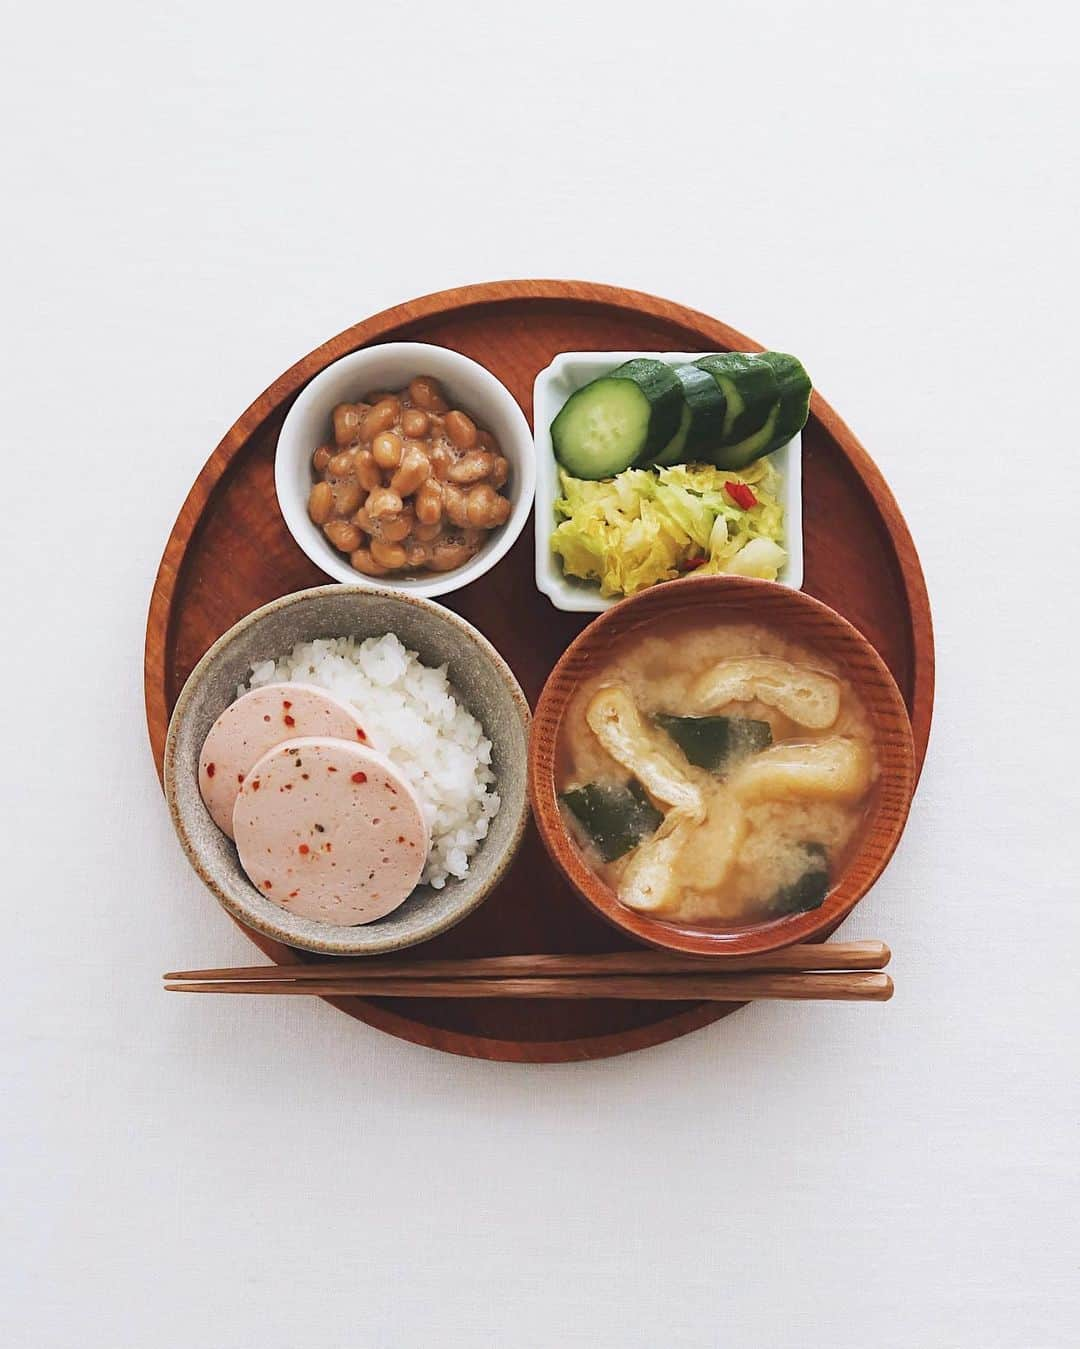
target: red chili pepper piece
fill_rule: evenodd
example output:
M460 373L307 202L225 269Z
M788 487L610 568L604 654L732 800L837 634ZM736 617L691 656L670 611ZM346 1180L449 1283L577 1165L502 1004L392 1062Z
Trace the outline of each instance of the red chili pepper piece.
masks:
M215 774L216 770L216 766L213 762L206 764L206 771L207 777L212 778Z
M724 489L732 501L741 508L748 510L757 504L757 499L753 491L747 484L730 480L725 482Z
M351 775L351 781L356 784L364 784L367 780L367 776L365 772L359 771L361 772L356 772Z

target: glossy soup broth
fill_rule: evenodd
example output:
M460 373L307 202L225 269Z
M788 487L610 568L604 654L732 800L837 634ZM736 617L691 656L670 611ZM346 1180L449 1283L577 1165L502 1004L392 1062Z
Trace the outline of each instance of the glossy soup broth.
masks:
M576 690L563 722L556 756L556 781L564 817L587 863L630 907L661 920L686 925L724 928L766 922L820 905L858 843L877 773L871 724L848 679L822 656L755 624L709 625L683 618L627 634L613 649L607 664Z

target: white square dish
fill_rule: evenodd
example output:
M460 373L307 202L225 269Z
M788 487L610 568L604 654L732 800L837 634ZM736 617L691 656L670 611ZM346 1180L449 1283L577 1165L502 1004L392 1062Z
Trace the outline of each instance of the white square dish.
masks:
M536 540L535 574L537 587L560 611L601 612L618 602L619 597L603 598L597 585L564 575L561 563L550 548L550 537L555 524L554 504L559 495L556 463L550 435L550 425L569 396L591 380L607 373L622 362L641 356L653 356L672 364L694 361L705 353L617 351L562 352L537 376L534 387L534 436L536 452L535 530ZM781 476L787 559L777 578L779 583L800 590L803 578L801 467L801 435L796 435L790 442L773 453L772 460Z

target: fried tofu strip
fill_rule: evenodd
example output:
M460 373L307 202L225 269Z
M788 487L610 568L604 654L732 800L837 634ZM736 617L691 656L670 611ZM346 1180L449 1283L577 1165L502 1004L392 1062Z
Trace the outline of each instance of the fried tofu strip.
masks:
M795 799L853 801L862 796L870 785L872 773L872 758L868 747L862 742L848 737L833 736L803 744L783 743L763 751L744 763L727 782L731 792L744 806L764 801Z
M695 713L706 714L734 702L759 701L778 710L798 724L811 729L826 729L836 722L840 705L840 684L832 676L769 657L750 657L722 661L698 677L690 687L690 698Z
M591 699L586 710L587 723L608 754L635 776L652 799L658 804L682 811L687 817L699 821L705 817L702 793L654 743L627 688L620 683L601 688Z

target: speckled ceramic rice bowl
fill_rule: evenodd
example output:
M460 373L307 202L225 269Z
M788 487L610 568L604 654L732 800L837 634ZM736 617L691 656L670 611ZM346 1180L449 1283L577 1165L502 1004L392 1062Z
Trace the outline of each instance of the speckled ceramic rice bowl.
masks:
M386 953L410 946L443 932L475 909L498 884L520 845L527 815L526 756L530 715L525 697L508 666L491 644L464 619L432 602L381 589L336 585L299 592L265 605L237 623L214 644L191 673L174 707L165 749L164 770L166 796L178 836L195 870L231 914L253 929L284 944L324 954L354 955ZM462 878L447 873L444 865L429 868L443 888L421 883L401 906L371 924L340 926L293 915L258 892L241 866L234 844L213 822L199 791L199 755L209 729L255 671L269 679L267 661L281 661L300 643L349 637L359 642L391 633L427 667L445 666L459 704L478 719L491 746L490 766L500 803Z

